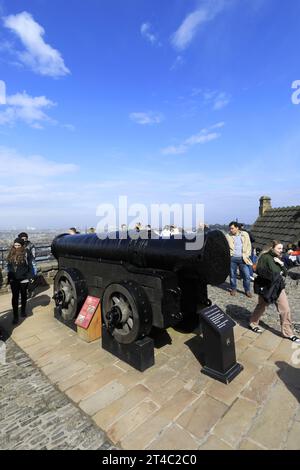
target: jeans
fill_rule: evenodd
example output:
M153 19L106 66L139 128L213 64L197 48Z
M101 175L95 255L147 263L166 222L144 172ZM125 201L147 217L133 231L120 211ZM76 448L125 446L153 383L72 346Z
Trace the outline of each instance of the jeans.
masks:
M237 284L237 268L239 267L240 272L243 280L243 284L245 292L250 292L250 275L248 265L244 262L242 257L237 257L233 256L231 257L230 278L230 282L231 288L232 290L236 290Z
M27 297L27 293L28 283L22 283L17 280L15 280L10 282L12 294L12 300L13 314L14 318L18 318L18 308L20 293L21 295L21 313L25 315L26 309Z

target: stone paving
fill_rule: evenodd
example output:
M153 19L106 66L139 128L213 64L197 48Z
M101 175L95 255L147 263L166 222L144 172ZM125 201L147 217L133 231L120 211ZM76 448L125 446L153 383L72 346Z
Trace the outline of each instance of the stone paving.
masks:
M0 364L0 449L12 450L43 449L96 449L100 450L112 448L110 443L106 440L105 434L86 416L61 392L56 389L50 382L33 364L29 357L17 346L13 340L9 339L6 343L6 364Z
M55 387L65 394L66 406L76 406L84 421L88 415L114 444L124 449L170 449L174 450L217 449L300 449L300 347L280 337L278 315L272 307L268 308L262 323L264 331L260 336L247 329L248 316L255 306L256 296L250 300L240 291L236 297L230 297L225 285L218 288L209 287L209 297L236 320L235 335L237 359L245 368L229 385L224 385L200 373L203 362L203 348L201 338L192 333L184 333L171 328L156 335L155 366L141 373L101 349L99 340L87 345L75 333L54 319L50 290L30 301L30 316L12 331L12 338L28 355L35 364L35 371L41 370ZM287 288L295 323L300 322L299 301L300 297L299 270L293 279L289 279ZM11 321L8 296L1 296L0 301L0 311L4 312L2 321L8 329ZM19 426L20 417L17 413L10 421L10 426ZM59 433L54 421L53 433L56 437ZM19 412L23 413L21 402Z

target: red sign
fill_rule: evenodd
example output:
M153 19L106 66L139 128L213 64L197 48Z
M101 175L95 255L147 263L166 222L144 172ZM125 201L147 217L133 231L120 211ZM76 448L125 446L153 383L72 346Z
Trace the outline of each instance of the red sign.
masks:
M100 299L96 297L90 296L88 296L85 301L84 305L83 305L79 314L75 322L75 324L85 329L89 327L91 321L96 311L100 301Z

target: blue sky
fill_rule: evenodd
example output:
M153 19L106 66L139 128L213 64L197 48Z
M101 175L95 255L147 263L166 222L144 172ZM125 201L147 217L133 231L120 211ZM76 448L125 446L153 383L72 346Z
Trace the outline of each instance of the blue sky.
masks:
M102 203L116 203L119 195L127 195L129 203L204 203L207 223L225 223L237 218L251 224L258 214L258 198L264 194L270 195L274 207L300 204L299 134L300 106L292 103L292 83L300 78L298 45L300 37L299 19L300 5L299 0L289 0L288 4L279 0L83 0L0 0L0 79L6 86L6 98L0 106L0 227L17 226L53 227L97 225L96 207Z

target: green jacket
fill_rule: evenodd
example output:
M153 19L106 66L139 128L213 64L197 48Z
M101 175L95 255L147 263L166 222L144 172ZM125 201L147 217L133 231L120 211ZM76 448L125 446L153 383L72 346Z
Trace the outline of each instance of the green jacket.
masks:
M282 273L285 277L287 273L286 268L273 260L277 257L277 256L272 249L267 252L261 255L258 261L256 271L259 277L268 280L272 282L276 276L276 275Z

